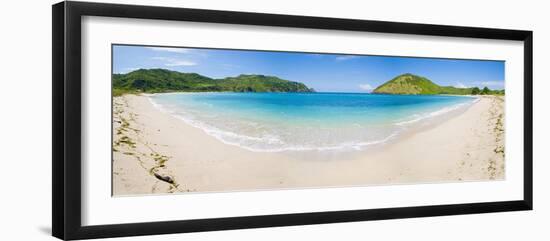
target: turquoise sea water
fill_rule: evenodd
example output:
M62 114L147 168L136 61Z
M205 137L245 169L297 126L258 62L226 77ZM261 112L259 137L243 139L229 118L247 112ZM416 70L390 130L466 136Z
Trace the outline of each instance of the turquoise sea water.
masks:
M340 93L172 93L154 95L149 98L155 106L170 113L226 143L254 151L306 151L311 150L324 151L331 150L346 151L359 150L372 146L380 145L397 137L406 130L460 110L475 102L476 98L464 96L435 96L391 95Z

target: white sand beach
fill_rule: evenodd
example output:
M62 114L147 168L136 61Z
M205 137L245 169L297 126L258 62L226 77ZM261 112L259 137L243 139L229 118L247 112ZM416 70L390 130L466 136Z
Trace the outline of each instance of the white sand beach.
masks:
M275 152L254 152L236 146L228 145L177 118L154 107L146 96L126 95L113 98L113 192L114 196L127 195L184 192L199 192L328 187L447 182L504 179L504 97L481 96L480 100L464 111L438 124L409 133L379 148L346 154L322 154L310 152L297 153Z

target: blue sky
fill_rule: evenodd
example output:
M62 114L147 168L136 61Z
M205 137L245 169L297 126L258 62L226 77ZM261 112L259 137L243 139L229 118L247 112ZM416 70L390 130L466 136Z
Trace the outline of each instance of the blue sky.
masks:
M492 89L504 89L504 62L500 61L465 60L381 56L367 56L332 54L295 53L260 51L226 50L190 48L175 48L113 45L113 73L126 73L141 68L163 68L183 72L191 72L214 78L221 78L235 76L242 74L259 74L276 76L284 79L301 82L321 92L370 92L374 88L398 75L405 73L410 73L426 77L439 85L462 87L482 87L486 86Z

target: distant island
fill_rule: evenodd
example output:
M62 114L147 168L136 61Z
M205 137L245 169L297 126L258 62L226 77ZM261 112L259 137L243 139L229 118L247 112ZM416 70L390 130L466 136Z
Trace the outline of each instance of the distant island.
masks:
M460 95L503 95L505 94L504 90L490 90L487 86L480 90L478 87L466 88L459 88L451 86L440 86L434 83L430 80L424 77L423 77L408 73L397 76L374 89L372 93L385 94L396 94L429 95L441 94Z
M185 73L163 69L140 69L124 74L113 74L112 78L113 94L116 96L126 93L139 93L186 92L314 92L314 89L308 87L303 83L286 80L274 76L258 75L242 75L220 79L214 79L195 73Z
M140 69L124 74L113 74L113 95L118 96L127 93L153 93L176 92L301 92L305 93L310 92L315 92L315 90L299 82L291 81L272 76L249 74L242 74L235 77L228 77L220 79L214 79L195 73L185 73L164 69ZM439 86L427 78L408 73L395 77L374 89L372 93L379 94L414 95L435 95L439 94L462 95L504 95L504 90L490 90L487 86L480 90L478 87L464 88L459 88L451 86Z

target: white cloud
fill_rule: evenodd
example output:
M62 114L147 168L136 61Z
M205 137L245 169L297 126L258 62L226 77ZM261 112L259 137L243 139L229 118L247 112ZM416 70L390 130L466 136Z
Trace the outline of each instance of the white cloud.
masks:
M375 88L369 84L361 84L360 83L359 88L366 91L371 91Z
M193 66L197 64L194 62L182 60L183 61L175 61L167 63L164 65L172 67L173 66Z
M472 81L474 82L469 82L466 84L465 84L461 82L457 82L452 86L459 88L463 88L478 87L480 88L487 87L491 89L502 89L506 86L504 86L504 81Z
M479 82L479 85L483 86L492 87L496 87L503 88L504 86L504 81L481 81L483 82Z
M359 58L359 56L347 55L341 55L343 56L339 56L335 58L337 62L338 61L343 61Z
M193 66L197 65L197 63L187 60L173 58L163 57L154 57L151 59L158 60L165 62L164 65L169 67L186 66Z
M468 86L460 82L456 82L458 83L455 83L454 87L459 88L468 88Z
M175 53L188 53L189 51L189 49L181 48L163 47L146 47L151 50L156 51L170 52Z

